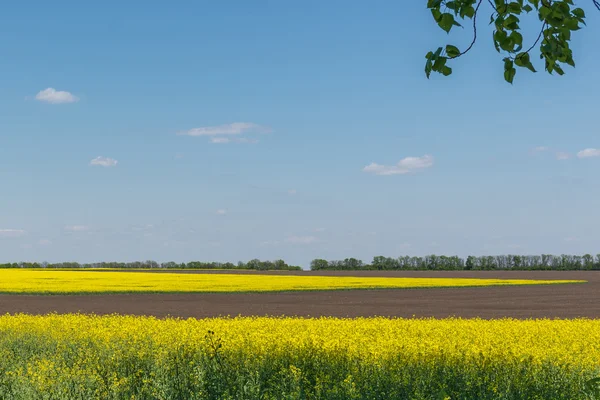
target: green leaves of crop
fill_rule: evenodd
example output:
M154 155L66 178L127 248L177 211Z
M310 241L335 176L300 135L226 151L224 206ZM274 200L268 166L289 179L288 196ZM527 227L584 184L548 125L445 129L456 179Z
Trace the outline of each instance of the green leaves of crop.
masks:
M512 84L518 67L527 69L532 72L537 72L533 62L532 52L537 52L544 63L545 70L551 74L555 72L560 75L564 74L563 64L575 66L570 44L572 32L580 30L585 24L586 12L581 8L575 6L572 0L427 0L427 6L439 28L449 34L455 26L463 26L459 21L472 20L473 38L472 43L462 51L457 46L449 44L427 54L425 70L428 79L433 71L447 76L453 72L447 64L448 60L458 58L469 52L477 40L477 15L483 2L491 13L490 23L493 27L492 39L495 49L503 55L504 67L504 79ZM540 23L539 34L526 39L521 32L521 19L528 14L535 12Z
M599 378L595 378L585 382L585 385L584 394L586 394L590 400L600 400L600 376Z

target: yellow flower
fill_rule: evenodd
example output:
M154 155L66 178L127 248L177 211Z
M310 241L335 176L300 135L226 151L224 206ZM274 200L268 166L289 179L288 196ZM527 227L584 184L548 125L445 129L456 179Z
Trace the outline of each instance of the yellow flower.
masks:
M537 285L575 283L581 283L586 281L566 280L534 280L447 278L412 278L325 276L271 275L239 274L197 274L134 272L42 270L5 269L0 271L0 293L70 294L83 293L188 293L211 292L260 292L365 289L383 289L490 286L519 285Z

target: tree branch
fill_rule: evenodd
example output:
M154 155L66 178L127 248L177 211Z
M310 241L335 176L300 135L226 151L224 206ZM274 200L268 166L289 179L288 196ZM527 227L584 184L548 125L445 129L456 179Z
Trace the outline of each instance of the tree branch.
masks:
M535 47L536 47L540 40L547 25L546 21L542 26L541 30L536 40L532 46L523 53L528 53ZM595 1L597 0L593 0Z
M598 10L600 11L600 1L598 0L592 0L594 5L595 5Z
M473 47L476 42L477 38L477 24L476 26L478 12L483 0L479 0L473 16L473 39L471 43L466 50L465 50L459 54L454 57L449 57L449 59L455 59L460 57L469 52Z

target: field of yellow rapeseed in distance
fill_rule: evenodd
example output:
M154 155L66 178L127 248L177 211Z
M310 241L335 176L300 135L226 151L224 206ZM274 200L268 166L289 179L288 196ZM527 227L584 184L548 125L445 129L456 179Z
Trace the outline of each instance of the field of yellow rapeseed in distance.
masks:
M574 283L580 283L586 281L566 280L536 280L435 278L347 277L272 275L226 274L192 274L137 272L78 271L32 270L6 269L0 271L0 293L59 294L94 293L191 293L214 292L266 292L320 290L375 289L429 288L434 287L465 287L515 285L536 285Z
M570 320L390 319L382 318L336 319L263 318L171 319L161 320L149 317L69 315L29 316L25 315L0 316L0 399L9 399L356 399L586 399L584 382L600 374L600 320Z

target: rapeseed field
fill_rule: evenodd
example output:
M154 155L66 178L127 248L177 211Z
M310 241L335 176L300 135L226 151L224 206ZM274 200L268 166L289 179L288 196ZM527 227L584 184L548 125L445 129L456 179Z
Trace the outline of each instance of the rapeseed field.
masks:
M600 321L583 319L569 320L392 319L378 318L338 319L258 318L221 318L197 320L156 319L151 317L66 315L32 316L0 316L0 399L328 399L582 399L587 399L584 382L600 374Z
M140 272L37 270L6 269L1 271L0 293L43 294L120 293L191 293L224 292L263 292L360 289L395 289L443 287L480 287L514 285L538 285L572 283L580 283L585 281L569 280L466 279L460 278L400 278L378 277L318 276L235 274L197 274Z

